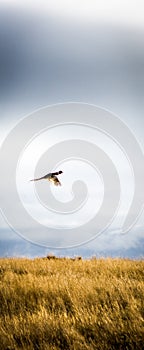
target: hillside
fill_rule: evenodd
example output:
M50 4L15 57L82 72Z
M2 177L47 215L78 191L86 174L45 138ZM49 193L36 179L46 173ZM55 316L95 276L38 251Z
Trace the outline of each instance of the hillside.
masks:
M142 350L144 342L144 261L138 261L122 259L94 259L89 260L61 258L61 259L51 257L31 260L27 259L0 259L0 349L7 350L27 349L56 350L56 349L75 350L127 349Z

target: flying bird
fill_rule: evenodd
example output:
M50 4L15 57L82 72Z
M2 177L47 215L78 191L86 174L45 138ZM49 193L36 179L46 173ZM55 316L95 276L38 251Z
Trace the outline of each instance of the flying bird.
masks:
M61 183L56 175L59 175L63 173L63 171L57 171L59 172L49 173L42 177L30 180L31 181L38 181L43 179L47 180L51 182L55 185L57 186L61 186Z

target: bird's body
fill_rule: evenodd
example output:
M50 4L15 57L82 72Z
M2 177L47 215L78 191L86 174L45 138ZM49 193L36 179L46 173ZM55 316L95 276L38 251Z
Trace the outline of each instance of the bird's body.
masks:
M58 185L61 186L61 184L59 180L56 175L58 175L64 172L61 171L60 171L53 173L49 173L42 177L31 180L29 181L37 181L45 179L51 182L55 185L58 186Z

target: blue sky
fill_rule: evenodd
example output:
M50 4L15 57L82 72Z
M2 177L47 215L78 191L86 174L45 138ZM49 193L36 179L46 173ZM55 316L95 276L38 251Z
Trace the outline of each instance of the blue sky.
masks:
M95 5L95 1L70 1L68 6L67 1L58 2L42 1L40 7L38 2L29 1L19 5L17 1L7 1L0 3L0 106L1 110L0 129L1 145L8 133L23 118L48 105L71 102L80 102L95 105L118 116L134 134L137 141L144 151L144 102L143 98L144 88L144 45L143 40L144 30L143 11L141 1L128 1L119 3L102 1L100 5ZM77 188L73 190L72 183L81 179L87 184L88 194L88 200L82 210L71 215L49 213L48 219L44 210L37 201L34 188L27 187L28 180L36 173L52 171L47 166L44 158L39 159L47 150L49 156L49 148L59 143L73 138L86 139L102 149L109 157L115 165L119 175L121 188L121 206L117 216L106 232L91 242L78 248L57 250L57 254L77 254L87 255L96 254L109 255L142 256L144 213L140 216L135 226L125 235L121 235L121 227L130 205L135 184L130 167L124 154L116 144L110 138L90 130L85 131L84 127L75 126L58 128L41 134L26 147L20 157L16 179L18 192L24 207L35 219L51 227L54 231L52 236L50 229L45 244L52 241L53 249L66 240L65 234L60 236L57 231L59 225L61 229L81 227L78 242L83 242L95 235L95 226L90 226L89 231L85 233L82 226L101 205L104 189L102 179L94 168L80 160L74 159L64 161L62 157L59 165L63 168L64 173L61 177L63 185L60 191L50 187L52 194L57 201L64 203L65 208L77 192ZM9 228L1 214L0 219L1 255L25 255L32 256L46 253L50 248L40 248L21 239ZM4 202L9 204L14 213L13 188L5 182L1 186L1 197ZM30 236L30 227L25 226L23 218L19 217L25 237L41 243L42 237L37 229L33 227L33 235ZM51 206L47 201L49 185L41 183L37 188L38 193L45 204ZM78 201L83 197L85 187L78 187L79 194ZM109 207L113 198L110 191L108 199ZM8 162L13 162L13 154L9 153ZM5 160L5 171L9 171L9 164ZM20 133L15 141L20 142ZM143 183L141 179L140 185L143 192ZM28 131L23 128L23 134Z

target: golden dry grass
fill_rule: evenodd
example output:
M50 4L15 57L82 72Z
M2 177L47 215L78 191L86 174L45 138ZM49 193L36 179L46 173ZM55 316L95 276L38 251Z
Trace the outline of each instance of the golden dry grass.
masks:
M56 259L43 258L34 260L22 259L0 259L0 349L4 350L27 349L31 350L34 349L50 350L63 349L67 350L71 349L76 350L80 349L85 350L101 349L142 350L144 345L144 300L143 296L144 280L144 261L135 261L116 259L96 259L86 260Z

